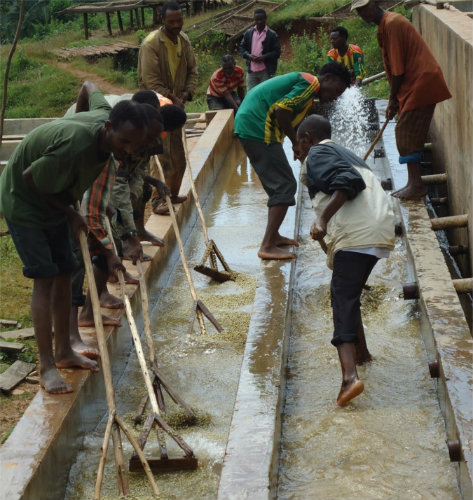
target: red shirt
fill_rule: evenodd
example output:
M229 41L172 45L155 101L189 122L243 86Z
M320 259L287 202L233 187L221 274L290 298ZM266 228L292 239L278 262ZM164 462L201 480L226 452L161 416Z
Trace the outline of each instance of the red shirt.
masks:
M451 97L439 65L432 54L428 46L414 27L405 17L397 13L385 12L378 27L377 38L382 52L387 78L391 85L392 76L403 76L403 80L397 96L399 103L399 113L435 104Z
M223 97L224 93L234 91L236 88L245 86L244 70L239 66L235 66L233 74L229 77L226 76L221 67L211 75L209 86L207 90L207 95L218 97Z

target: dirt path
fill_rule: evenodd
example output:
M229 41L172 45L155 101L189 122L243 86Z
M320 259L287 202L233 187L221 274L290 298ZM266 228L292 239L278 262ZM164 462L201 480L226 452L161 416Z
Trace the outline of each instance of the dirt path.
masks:
M130 90L123 87L118 86L109 82L105 79L103 77L99 76L94 73L81 70L73 67L67 63L63 62L58 62L54 64L59 68L70 73L82 82L85 80L89 80L97 85L101 91L107 94L114 94L118 95L126 93L130 93Z

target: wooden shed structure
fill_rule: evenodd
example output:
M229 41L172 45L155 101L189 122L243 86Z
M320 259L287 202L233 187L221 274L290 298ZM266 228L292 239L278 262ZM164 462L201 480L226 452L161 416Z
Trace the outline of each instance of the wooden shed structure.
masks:
M145 28L145 9L152 9L152 26L158 25L159 19L159 11L166 0L114 0L110 1L86 3L81 3L64 9L61 13L74 14L83 14L85 39L89 39L89 14L105 14L107 21L107 28L109 35L112 35L111 16L117 14L118 23L120 32L124 34L124 26L122 13L128 13L130 28ZM191 7L195 3L202 3L206 4L205 0L176 0L181 6L186 9L187 15L191 15Z

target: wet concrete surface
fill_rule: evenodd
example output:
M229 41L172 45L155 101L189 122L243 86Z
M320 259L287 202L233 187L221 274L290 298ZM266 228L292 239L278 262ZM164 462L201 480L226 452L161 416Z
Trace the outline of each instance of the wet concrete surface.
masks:
M231 269L241 274L235 283L231 281L221 284L211 283L207 277L193 272L193 280L199 297L225 329L220 335L207 323L207 335L201 335L196 323L192 334L188 334L188 318L192 302L182 266L177 261L170 280L149 291L155 304L152 318L155 343L159 356L160 368L173 387L187 404L210 417L209 424L177 430L199 458L199 466L196 472L179 472L160 475L157 480L164 499L215 499L238 387L249 321L261 307L265 311L267 302L275 310L285 311L289 263L270 263L262 266L257 254L267 217L266 196L253 170L241 156L241 151L238 146L235 158L228 157L229 168L222 169L212 193L204 207L210 237L214 240ZM94 433L88 436L78 459L71 472L71 481L65 496L69 499L91 497L97 460L105 423L105 418ZM264 401L264 393L273 391L271 387L266 387L264 375L274 367L280 372L280 366L273 356L280 338L272 335L271 328L264 328L260 346L253 345L249 362L255 381L262 375L255 387L259 401ZM136 360L132 357L117 388L118 411L130 422L143 394L141 377ZM268 273L282 277L282 286L264 290L265 304L260 306L253 301L259 273ZM191 265L198 263L205 249L198 221L186 244L186 254ZM130 489L136 498L148 498L150 489L143 474L133 473L130 477ZM113 460L107 466L102 498L115 498L117 493ZM295 208L292 208L281 231L293 234ZM272 434L264 439L263 433L253 433L253 442L260 443L265 440L268 446L273 446ZM155 439L151 439L145 450L152 454L157 454ZM170 456L179 451L175 445L169 445ZM132 449L124 442L125 456L129 456ZM274 322L277 316L270 315L268 320ZM243 327L243 335L238 331L238 324ZM281 293L281 301L276 300L277 293Z
M338 499L459 499L454 466L450 463L445 438L444 424L436 393L436 383L429 376L425 349L419 331L419 311L415 303L407 302L398 296L408 272L404 244L399 238L389 259L378 262L368 282L372 289L362 293L362 312L368 346L375 360L359 369L359 375L365 386L365 391L345 408L333 407L341 384L341 373L336 349L330 343L333 328L332 323L329 286L331 274L325 264L325 255L308 234L314 215L306 195L303 201L300 242L296 266L287 377L286 400L283 417L278 499Z

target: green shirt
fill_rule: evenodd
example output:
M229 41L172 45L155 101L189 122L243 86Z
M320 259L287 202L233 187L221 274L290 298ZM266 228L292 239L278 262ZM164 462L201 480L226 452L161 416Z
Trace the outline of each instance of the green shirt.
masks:
M40 195L30 189L24 181L22 174L29 167L34 183L40 193L59 195L64 203L71 204L80 199L104 167L109 155L99 152L99 134L109 116L111 108L100 92L95 92L90 95L89 111L58 119L38 127L30 132L14 151L0 178L0 210L8 221L21 226L47 228L56 226L65 220L65 214L60 210L52 206Z
M301 122L312 105L313 100L319 90L320 86L317 78L311 74L294 72L272 78L254 87L245 97L236 115L234 129L236 135L243 139L251 140L268 144L273 143L282 143L285 136L275 116L275 108L278 107L292 112L291 122L294 128Z

